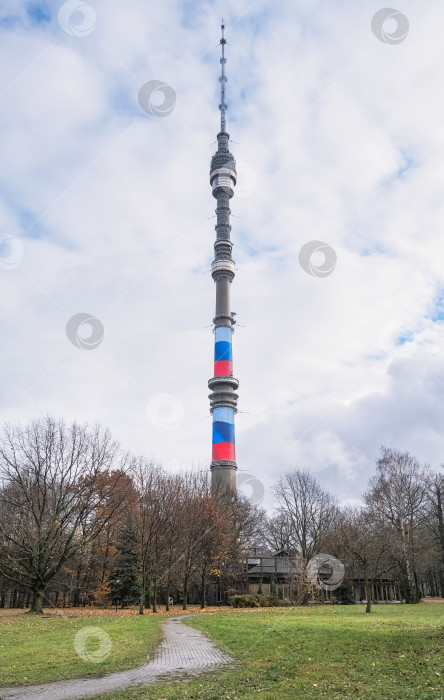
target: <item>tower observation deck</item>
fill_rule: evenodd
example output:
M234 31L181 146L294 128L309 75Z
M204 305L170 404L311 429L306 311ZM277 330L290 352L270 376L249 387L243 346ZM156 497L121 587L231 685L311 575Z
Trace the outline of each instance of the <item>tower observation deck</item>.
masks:
M237 390L239 383L233 376L232 337L235 322L231 311L230 300L231 284L235 275L235 266L232 256L232 243L230 239L230 200L233 196L237 177L235 160L229 150L229 135L226 130L226 112L225 93L227 79L225 73L225 50L224 26L222 22L221 51L221 74L219 79L221 88L221 101L219 106L221 120L220 131L217 135L218 148L211 161L210 180L213 195L217 201L216 214L216 240L214 244L215 257L212 263L212 275L216 289L216 302L214 322L215 345L214 360L214 376L207 382L210 390L210 409L213 419L212 454L211 468L213 489L220 493L227 492L235 493L236 489L235 426L234 417L237 411Z

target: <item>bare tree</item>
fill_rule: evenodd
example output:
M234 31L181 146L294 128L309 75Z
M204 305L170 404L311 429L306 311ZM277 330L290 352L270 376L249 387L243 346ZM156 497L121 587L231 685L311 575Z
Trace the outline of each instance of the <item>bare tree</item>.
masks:
M164 488L165 475L161 468L152 461L141 456L132 462L131 473L135 489L135 496L132 507L133 511L135 526L138 536L138 542L140 577L140 591L139 614L143 616L144 612L146 595L151 592L151 587L154 582L153 607L156 612L156 600L158 571L157 566L159 554L160 530L162 525L159 508L160 495Z
M294 540L292 537L290 520L285 512L280 511L268 519L265 537L267 543L274 551L286 551L293 554Z
M426 520L428 529L433 543L436 549L437 561L430 563L438 573L440 593L444 597L444 475L431 472L427 480L426 505Z
M349 573L353 573L356 578L363 578L365 586L367 603L366 612L371 613L373 583L393 570L392 547L390 533L386 524L378 513L372 512L369 508L347 507L342 510L335 522L335 528L329 535L327 543L328 548L348 566Z
M380 514L385 522L390 525L392 534L393 556L397 558L401 585L403 596L408 603L418 602L421 597L415 571L415 556L419 552L421 544L418 535L425 520L426 512L426 486L429 470L426 466L421 464L407 452L402 452L391 448L381 447L381 456L377 463L377 475L370 480L369 488L364 497L368 506Z
M196 562L200 577L201 603L201 609L206 606L206 593L210 576L212 572L218 575L233 561L233 545L235 540L233 522L230 511L211 489L209 482L208 475L202 475L202 489L196 510L196 514L199 520L201 533L196 546Z
M176 480L163 472L159 472L156 482L156 492L153 507L154 525L151 564L151 576L153 585L152 606L153 612L157 612L157 598L159 585L165 580L169 586L171 580L171 558L175 553L174 527L177 523L175 510L177 503L177 488L172 489L176 484Z
M178 550L179 554L176 564L177 574L182 588L183 602L183 609L187 610L189 586L192 575L197 566L198 550L198 544L205 531L200 520L200 500L202 496L202 475L194 472L182 475L180 485L180 497L178 505L178 509L181 525L178 534Z
M287 522L287 537L292 550L298 552L306 563L315 554L320 551L322 541L331 526L337 510L337 504L335 498L321 487L317 480L309 471L297 469L284 475L273 488L278 505L277 513L279 517Z
M176 563L179 556L179 534L181 526L180 513L179 504L180 506L181 483L182 477L179 475L167 475L165 479L165 488L163 491L163 517L161 537L161 547L159 567L160 573L159 583L163 584L165 588L166 608L167 612L170 608L170 597L172 586L175 581L176 567Z
M224 555L219 554L217 578L221 593L221 599L226 599L234 590L238 584L239 568L240 562L252 551L264 548L266 528L266 511L253 502L246 496L240 493L236 495L213 493L216 497L219 516L223 524L218 525L221 529Z
M18 584L31 588L33 593L31 612L42 613L46 586L56 575L64 564L89 542L96 538L122 503L118 495L126 464L126 458L108 431L98 426L92 428L74 423L69 427L49 416L44 419L33 421L25 426L5 426L0 442L0 542L2 550L0 573Z

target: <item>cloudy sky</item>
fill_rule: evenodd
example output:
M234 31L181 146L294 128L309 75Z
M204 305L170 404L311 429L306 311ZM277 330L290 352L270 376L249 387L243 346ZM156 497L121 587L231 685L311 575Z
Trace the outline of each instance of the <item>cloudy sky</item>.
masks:
M209 273L213 253L215 205L207 177L218 127L219 20L224 16L227 36L228 124L240 179L232 206L232 234L237 271L231 294L238 322L234 336L234 373L240 382L237 424L237 456L240 480L259 479L267 491L278 475L297 466L307 468L344 501L360 496L383 443L411 452L437 469L444 460L444 271L444 90L444 6L439 2L399 0L391 11L378 1L292 0L161 1L73 0L3 0L0 9L0 228L1 420L15 423L47 414L105 424L125 446L159 460L169 470L210 465L211 435L207 381L212 376L214 284ZM139 104L140 87L157 80L173 89L155 92Z

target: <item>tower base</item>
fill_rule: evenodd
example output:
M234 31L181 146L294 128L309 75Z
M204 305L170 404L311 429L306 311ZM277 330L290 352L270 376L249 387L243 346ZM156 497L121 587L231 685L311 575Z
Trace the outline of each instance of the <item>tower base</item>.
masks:
M211 481L212 489L216 494L223 495L229 494L235 497L236 493L236 477L237 467L235 462L221 462L217 461L211 463L210 469L211 471Z

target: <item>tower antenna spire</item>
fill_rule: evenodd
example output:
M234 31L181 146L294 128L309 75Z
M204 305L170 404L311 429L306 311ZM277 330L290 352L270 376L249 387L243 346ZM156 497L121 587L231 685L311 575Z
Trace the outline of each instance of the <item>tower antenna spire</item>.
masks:
M226 62L225 53L225 48L226 40L224 37L224 31L225 27L224 22L222 17L221 30L221 37L220 41L221 47L221 57L220 61L221 65L221 75L219 79L221 86L221 102L219 106L221 113L221 132L226 132L226 114L227 106L225 102L225 88L227 80L225 73L225 66Z

